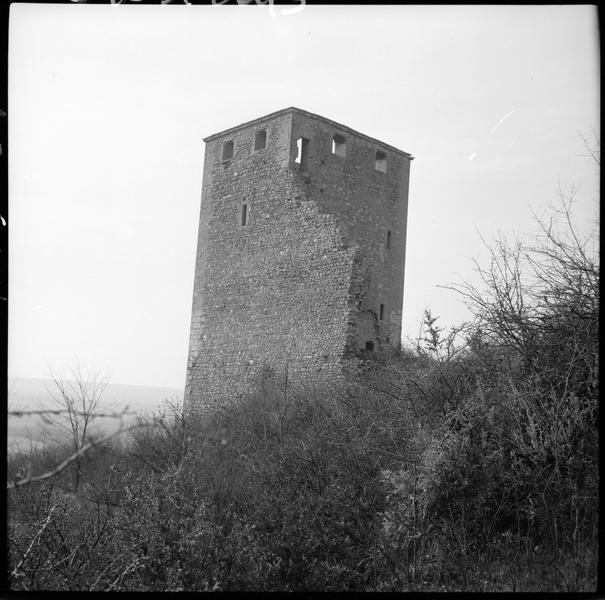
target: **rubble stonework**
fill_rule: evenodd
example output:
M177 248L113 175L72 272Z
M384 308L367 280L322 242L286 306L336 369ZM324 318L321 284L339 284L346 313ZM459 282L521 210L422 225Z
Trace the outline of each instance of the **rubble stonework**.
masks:
M241 397L265 377L282 377L287 370L290 379L311 382L329 381L340 376L344 362L357 354L400 345L409 178L411 155L325 118L294 108L288 108L205 138L206 143L185 399L188 408L203 412ZM299 138L307 140L301 155Z

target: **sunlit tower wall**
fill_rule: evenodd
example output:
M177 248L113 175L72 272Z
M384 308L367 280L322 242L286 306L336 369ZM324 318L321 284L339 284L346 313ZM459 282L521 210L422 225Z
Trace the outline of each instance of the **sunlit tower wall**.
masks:
M409 179L411 155L336 122L296 108L287 108L207 137L205 153L185 397L187 407L202 413L243 397L268 378L283 378L287 370L289 380L316 384L341 378L344 365L371 353L400 345L401 332Z

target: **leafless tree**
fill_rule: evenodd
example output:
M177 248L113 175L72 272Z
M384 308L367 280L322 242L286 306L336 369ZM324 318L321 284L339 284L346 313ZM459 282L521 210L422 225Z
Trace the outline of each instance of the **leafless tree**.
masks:
M94 420L98 418L102 402L102 397L108 383L107 378L98 373L84 373L79 362L69 368L69 378L62 377L51 371L53 386L49 391L50 398L58 410L51 410L43 411L43 418L50 421L59 428L67 433L72 451L75 457L74 461L74 490L78 489L81 477L81 464L83 448L89 444Z

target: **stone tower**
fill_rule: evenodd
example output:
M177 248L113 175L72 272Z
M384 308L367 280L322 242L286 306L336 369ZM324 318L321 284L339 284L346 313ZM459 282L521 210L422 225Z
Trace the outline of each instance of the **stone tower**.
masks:
M326 118L290 107L204 138L206 144L185 398L188 407L203 412L238 398L253 388L260 378L283 376L287 367L289 378L317 382L339 378L344 362L400 343L401 330L409 175L411 155Z

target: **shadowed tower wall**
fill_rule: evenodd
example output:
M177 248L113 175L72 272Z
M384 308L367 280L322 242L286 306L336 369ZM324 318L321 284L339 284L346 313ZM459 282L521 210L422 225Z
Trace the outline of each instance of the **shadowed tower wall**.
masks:
M190 408L202 412L241 397L266 378L282 377L287 367L289 379L317 383L337 380L345 362L369 352L400 345L401 331L410 155L327 119L292 107L206 138L206 143L185 399Z

